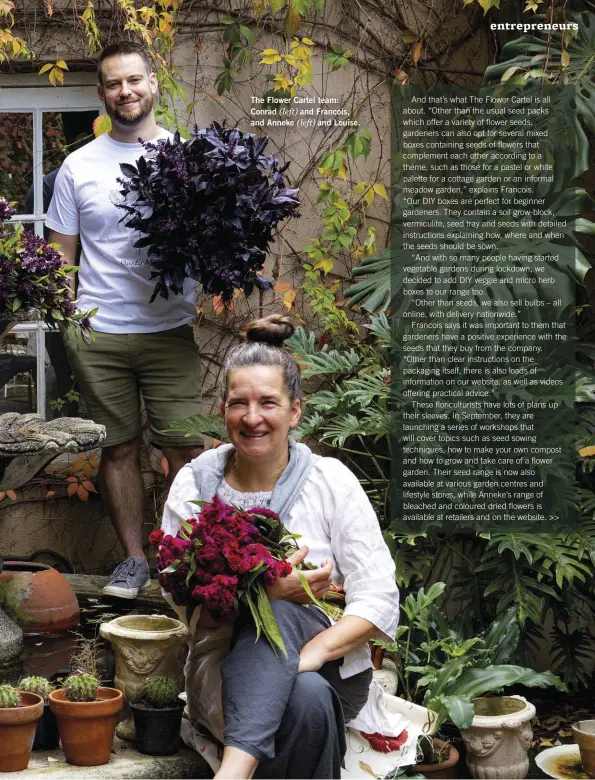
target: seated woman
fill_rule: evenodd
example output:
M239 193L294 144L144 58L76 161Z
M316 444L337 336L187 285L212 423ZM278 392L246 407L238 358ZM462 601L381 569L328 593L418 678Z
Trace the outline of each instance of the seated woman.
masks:
M275 655L266 638L257 639L250 617L241 615L234 624L232 649L221 666L224 745L222 764L215 778L338 778L346 748L344 722L352 720L366 703L373 672L367 640L375 636L389 640L395 637L398 620L398 594L393 561L383 539L375 513L356 476L337 459L318 456L288 437L300 420L300 371L295 359L281 345L294 331L290 322L277 314L248 324L245 343L233 349L225 362L221 411L231 443L204 453L179 471L168 497L162 527L166 533L176 534L182 520L197 513L192 500L211 500L216 492L222 501L247 509L263 505L278 513L289 531L300 534L303 546L290 560L295 564L304 559L320 567L305 573L315 598L324 595L334 584L343 586L346 605L343 616L334 624L318 607L310 605L296 570L268 587L268 595L289 656ZM208 616L203 608L199 625L208 631Z

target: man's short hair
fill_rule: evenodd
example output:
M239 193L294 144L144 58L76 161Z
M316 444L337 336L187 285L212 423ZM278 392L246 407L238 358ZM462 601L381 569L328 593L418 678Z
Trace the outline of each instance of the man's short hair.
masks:
M113 43L103 49L98 60L98 82L103 85L102 63L107 59L115 56L131 54L136 54L140 56L144 64L148 74L153 73L153 67L151 59L147 50L144 46L127 40Z

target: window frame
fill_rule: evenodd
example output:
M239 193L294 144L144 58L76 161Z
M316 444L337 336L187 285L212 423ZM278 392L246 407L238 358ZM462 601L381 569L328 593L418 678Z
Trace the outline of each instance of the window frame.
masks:
M43 207L43 114L91 111L98 111L99 116L105 112L104 104L99 100L96 86L69 86L55 87L35 86L27 87L10 85L5 83L1 86L2 100L0 104L0 113L20 113L33 115L33 168L34 214L15 214L9 222L16 223L34 223L35 234L43 237L46 217ZM26 322L15 325L13 330L23 332L35 332L37 341L36 345L37 371L36 382L37 414L45 417L46 403L45 352L45 332L49 330L44 322Z

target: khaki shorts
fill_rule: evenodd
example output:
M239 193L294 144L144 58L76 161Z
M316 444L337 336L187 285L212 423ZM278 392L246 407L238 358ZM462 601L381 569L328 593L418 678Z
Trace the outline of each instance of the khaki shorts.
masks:
M69 329L64 332L64 339L69 361L92 420L106 426L107 438L103 446L111 446L138 438L141 432L141 393L146 408L152 443L158 446L193 446L202 444L202 436L190 436L185 438L182 432L165 432L171 422L201 413L201 378L199 353L190 324L154 333L130 334L126 335L95 332L95 340L87 345Z

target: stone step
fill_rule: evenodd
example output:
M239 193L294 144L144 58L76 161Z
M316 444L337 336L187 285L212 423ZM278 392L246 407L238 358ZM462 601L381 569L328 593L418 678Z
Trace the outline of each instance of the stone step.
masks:
M78 777L82 780L130 780L144 778L155 780L174 778L194 778L198 780L212 778L213 774L209 766L199 754L186 747L182 747L179 752L171 756L149 756L141 754L131 743L125 742L116 737L109 763L101 766L93 767L78 767L67 764L63 752L59 749L51 751L34 751L27 770L11 773L11 777L21 777L31 780L35 778L50 777L54 780L74 780Z

